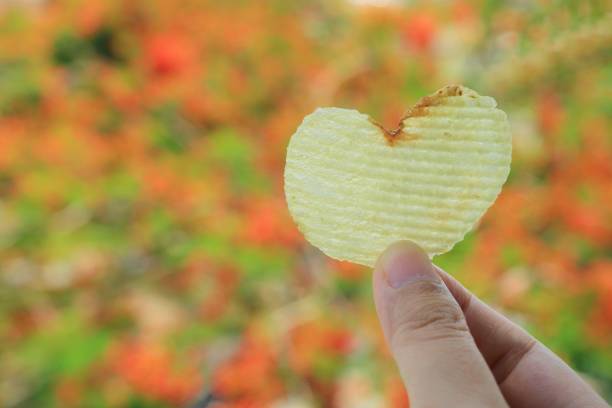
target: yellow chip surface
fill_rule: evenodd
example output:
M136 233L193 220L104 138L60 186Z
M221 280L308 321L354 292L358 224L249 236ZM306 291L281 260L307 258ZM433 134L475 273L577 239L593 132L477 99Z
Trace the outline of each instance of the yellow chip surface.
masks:
M511 136L506 114L497 108L494 98L479 95L468 87L452 85L421 99L405 116L397 129L387 130L357 110L334 108L319 108L305 118L289 142L285 171L285 194L290 212L307 240L331 257L371 266L386 247L396 241L406 239L416 242L431 256L446 252L465 236L496 198L509 173L511 158Z

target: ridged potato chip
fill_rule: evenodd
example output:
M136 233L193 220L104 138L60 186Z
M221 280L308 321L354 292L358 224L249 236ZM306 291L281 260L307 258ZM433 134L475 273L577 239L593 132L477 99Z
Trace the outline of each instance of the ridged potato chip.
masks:
M396 130L387 130L364 114L354 110L335 108L319 108L305 118L289 142L284 176L286 200L291 214L308 241L333 258L372 266L382 251L393 242L406 239L416 242L431 256L446 252L465 236L496 198L509 173L511 158L511 136L506 113L496 108L495 100L462 86L448 86L420 100L405 116Z

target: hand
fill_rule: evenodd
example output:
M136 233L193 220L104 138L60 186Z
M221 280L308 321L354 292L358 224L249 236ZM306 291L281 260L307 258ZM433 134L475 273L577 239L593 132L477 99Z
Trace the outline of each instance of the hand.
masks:
M398 367L405 386L409 392L411 407L547 407L609 407L606 403L563 361L522 329L475 297L455 280L432 264L425 253L413 243L403 241L392 245L379 258L373 276L375 303L384 334Z

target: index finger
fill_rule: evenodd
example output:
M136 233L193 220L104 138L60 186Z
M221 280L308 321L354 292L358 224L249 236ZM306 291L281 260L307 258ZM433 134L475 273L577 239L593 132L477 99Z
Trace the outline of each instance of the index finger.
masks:
M469 328L478 348L489 366L507 401L514 407L564 407L575 406L604 407L608 406L569 366L520 327L487 305L471 293L456 280L441 269L436 267L438 273L462 309Z

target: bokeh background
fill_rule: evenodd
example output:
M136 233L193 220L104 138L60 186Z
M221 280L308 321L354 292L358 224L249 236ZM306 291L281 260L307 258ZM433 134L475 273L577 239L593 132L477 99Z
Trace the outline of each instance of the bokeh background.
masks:
M259 1L134 0L130 1L0 0L0 407L141 407L202 406L239 407L407 407L408 401L380 333L371 298L369 269L331 260L306 243L287 214L282 179L286 143L304 116L320 105L358 108L391 127L412 103L448 83L462 83L496 99L510 117L514 143L513 169L500 197L475 230L449 253L434 259L468 287L524 327L560 355L608 399L612 400L612 24L610 2L558 0L522 1L263 0Z

